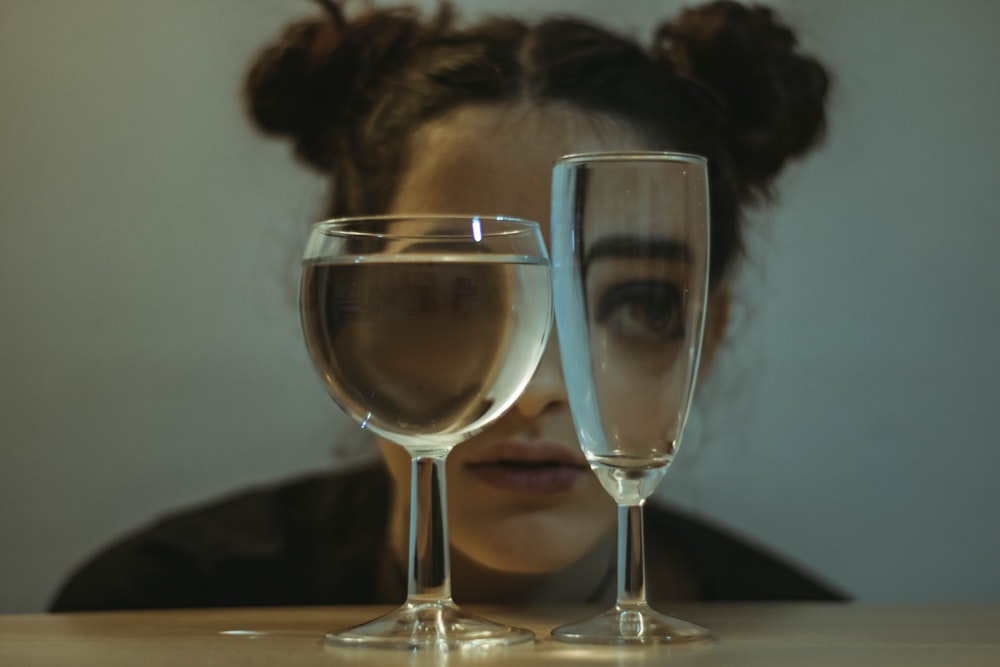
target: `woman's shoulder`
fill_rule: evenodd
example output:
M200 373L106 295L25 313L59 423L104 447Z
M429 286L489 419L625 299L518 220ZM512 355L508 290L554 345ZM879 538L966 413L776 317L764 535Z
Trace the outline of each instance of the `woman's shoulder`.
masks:
M351 520L360 507L377 514L388 498L388 476L382 464L370 464L301 475L276 482L252 486L192 507L173 512L152 524L146 531L147 536L159 535L198 545L229 559L247 552L265 554L314 546L314 542L322 540L328 532L319 529L334 522L341 529L365 525Z
M682 554L684 560L695 574L699 584L699 598L706 600L817 600L844 601L847 596L789 559L754 541L718 524L666 504L650 503L645 511L646 537L652 549L666 548Z
M379 549L387 513L388 477L380 464L299 476L273 484L259 485L171 513L108 545L73 573L55 598L52 611L108 609L310 604L352 595L359 583L347 586L323 573L338 565L330 560L321 565L319 559L365 559L360 550Z

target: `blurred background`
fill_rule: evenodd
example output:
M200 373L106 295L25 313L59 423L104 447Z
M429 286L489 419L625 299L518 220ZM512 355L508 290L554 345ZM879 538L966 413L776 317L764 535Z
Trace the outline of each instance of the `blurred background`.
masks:
M335 443L355 433L323 391L301 342L295 302L298 260L308 223L320 215L324 183L294 164L285 145L256 137L243 117L238 90L250 56L290 20L315 10L304 0L0 0L0 612L40 612L71 568L99 546L165 512L340 461ZM777 0L772 3L837 75L829 142L824 150L785 175L780 202L755 216L751 254L739 285L740 305L727 349L701 393L688 437L660 495L791 557L864 601L1000 601L996 414L1000 387L997 192L1000 188L999 4L989 0ZM496 10L523 15L573 10L648 39L654 25L681 5L669 0L563 0L456 1L465 18Z

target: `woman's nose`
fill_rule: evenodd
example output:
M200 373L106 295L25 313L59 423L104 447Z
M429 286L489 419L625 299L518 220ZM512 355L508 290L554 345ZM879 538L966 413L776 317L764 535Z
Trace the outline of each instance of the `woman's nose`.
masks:
M545 350L537 368L526 388L515 405L515 409L526 417L535 417L551 410L568 406L568 401L555 332L553 332L549 339Z

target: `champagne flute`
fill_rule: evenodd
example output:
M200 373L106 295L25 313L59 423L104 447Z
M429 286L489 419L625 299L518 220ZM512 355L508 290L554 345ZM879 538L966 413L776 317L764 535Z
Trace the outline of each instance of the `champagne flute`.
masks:
M555 628L554 638L570 642L608 644L638 644L682 641L710 637L709 629L658 613L646 601L642 506L664 475L677 450L692 397L700 355L707 296L709 248L709 212L706 161L702 157L673 153L595 153L566 156L556 161L553 173L551 242L556 318L565 377L573 416L582 449L602 485L618 504L618 587L615 607L599 616Z
M325 636L329 645L445 649L512 644L534 639L532 631L505 626L465 613L451 598L444 462L450 450L500 417L515 401L532 376L545 347L552 320L551 279L547 252L537 223L517 219L479 216L377 216L326 221L314 225L304 254L300 298L301 319L310 355L334 400L365 429L403 446L412 457L407 600L401 607L373 621Z

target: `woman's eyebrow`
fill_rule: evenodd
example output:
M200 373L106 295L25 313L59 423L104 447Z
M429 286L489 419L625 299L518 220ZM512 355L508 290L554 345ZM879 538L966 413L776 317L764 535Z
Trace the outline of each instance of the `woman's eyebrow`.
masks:
M614 236L600 239L592 244L585 257L587 263L603 258L648 258L679 262L690 262L690 248L685 242L673 239L658 239L652 240L626 236Z

